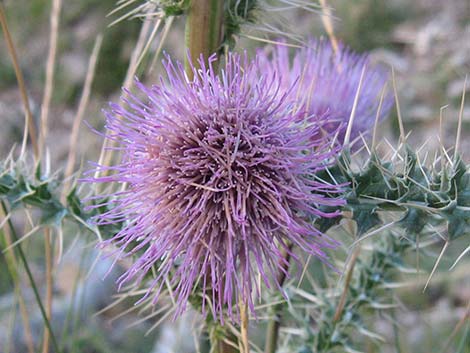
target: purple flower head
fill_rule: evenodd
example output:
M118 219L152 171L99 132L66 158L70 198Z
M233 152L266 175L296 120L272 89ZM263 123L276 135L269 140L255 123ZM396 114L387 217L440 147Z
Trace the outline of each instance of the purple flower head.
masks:
M142 99L127 92L122 105L111 104L111 110L106 113L108 133L107 138L115 140L123 154L121 162L108 168L111 176L92 178L93 182L126 184L125 189L112 195L107 205L110 210L95 219L98 225L125 221L125 226L102 246L114 245L116 259L138 254L132 265L119 279L120 286L127 283L143 284L144 277L154 267L157 276L147 284L147 295L156 301L165 283L169 283L178 304L177 315L183 311L190 295L202 292L203 313L208 306L215 319L223 320L223 311L231 308L238 298L243 298L254 312L253 297L259 295L255 281L260 277L268 287L280 287L276 280L284 265L283 252L287 251L295 261L299 260L292 250L291 244L323 260L326 256L323 249L336 246L335 242L319 232L311 223L316 217L336 216L320 211L320 206L343 204L342 200L325 194L341 192L341 186L327 184L315 178L313 174L325 168L338 151L330 148L331 144L326 138L312 139L322 129L323 120L296 110L296 105L281 92L279 78L275 75L263 76L256 61L250 62L243 56L230 53L220 74L215 73L213 60L194 73L194 81L189 81L181 64L168 59L164 62L167 76L150 88L135 82ZM249 80L256 71L259 75L256 83Z
M340 43L336 54L329 41L310 39L305 47L296 50L292 60L290 60L290 49L284 44L280 44L274 47L270 57L265 51L258 53L260 63L266 72L278 72L282 78L282 87L287 90L291 87L294 82L298 81L297 89L291 91L291 95L299 101L309 113L318 116L329 115L330 124L325 125L326 132L331 133L339 129L338 139L342 144L351 114L363 67L365 66L365 72L353 123L350 142L362 134L366 134L372 129L379 106L381 92L388 79L388 74L382 67L372 65L367 54L358 54ZM383 119L388 115L393 103L393 98L391 94L386 94L381 109L379 119Z

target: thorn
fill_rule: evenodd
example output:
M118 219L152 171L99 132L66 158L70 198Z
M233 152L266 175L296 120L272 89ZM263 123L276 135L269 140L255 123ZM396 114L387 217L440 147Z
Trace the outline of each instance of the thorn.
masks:
M449 271L452 271L458 263L463 257L463 256L469 252L470 252L470 244L458 257L455 261L453 265L449 268Z
M151 21L146 21L142 23L142 24L138 38L135 46L132 52L129 64L127 70L123 85L124 88L130 90L133 82L133 78L135 77L138 67L137 63L139 58L144 51L145 43L149 41L148 37L151 30Z
M147 41L147 42L141 52L140 55L135 64L135 72L137 69L140 65L143 59L147 53L155 37L162 22L162 19L158 19L156 22L154 27Z
M427 280L425 285L423 289L423 293L425 292L430 281L433 275L436 270L439 263L443 255L449 244L449 241L446 241L434 265L430 275Z
M463 89L459 114L458 121L457 133L456 138L454 154L454 162L457 158L459 149L460 149L461 130L462 124L464 107L466 90L468 75L466 75L465 78Z
M426 147L429 142L433 137L431 136L429 136L422 144L417 150L416 153L417 155L421 153L422 150ZM427 150L426 153L427 155Z
M258 41L264 43L277 45L279 42L274 40L264 39L266 38L258 37L254 36L245 34L241 33L243 34L240 34L240 37L244 37L253 40ZM281 43L284 45L290 47L296 48L300 48L303 46L290 43Z
M146 4L145 3L131 10L112 22L107 26L109 28L126 19L132 18L132 16L138 13L143 9L144 9ZM108 16L109 16L115 13L121 9L126 6L120 6L109 13ZM134 0L131 2L128 3L130 4L135 1Z
M441 170L443 171L445 167L445 161L443 157L443 156L445 149L444 139L443 122L443 114L444 110L450 105L445 105L440 108L439 125L439 134L441 158Z
M355 247L357 244L374 235L388 228L396 223L397 222L393 221L391 222L386 224L369 232L362 236L351 244L351 248Z
M404 143L406 141L405 134L401 112L398 96L396 83L395 72L393 66L392 67L392 77L393 89L395 98L397 113L399 126L400 134L400 144Z
M344 140L344 146L349 147L350 137L355 116L357 106L362 85L366 67L366 65L364 65L362 69L360 78L353 105L349 119L349 120Z
M5 248L2 252L3 253L5 253L22 242L28 238L32 235L36 233L38 230L42 228L42 226L37 225L32 229L20 238Z
M306 261L304 266L300 277L296 287L299 289L302 283L306 273L310 264L311 259L312 255L310 254L309 254Z
M105 17L109 17L111 16L125 7L131 4L137 0L128 0L130 1L125 1L123 4L118 6L107 14L106 15Z
M168 34L172 25L174 18L174 16L170 16L172 17L167 18L165 22L165 25L163 29L157 49L155 51L154 56L150 65L147 71L147 74L150 74L152 72L156 65L157 60L162 49L163 45L165 42Z
M362 132L361 131L359 136L362 141L362 144L363 148L362 146L357 153L358 155L360 150L361 152L365 148L370 157L372 155L372 151L374 151L368 147L367 142Z
M371 150L374 151L376 147L376 139L378 122L380 115L384 98L386 92L387 86L387 84L385 84L381 92L379 104L376 115L373 130L372 143Z

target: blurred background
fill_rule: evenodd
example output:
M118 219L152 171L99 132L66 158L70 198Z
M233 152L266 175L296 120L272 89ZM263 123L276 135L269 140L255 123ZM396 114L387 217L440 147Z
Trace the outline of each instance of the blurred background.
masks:
M470 73L470 2L466 0L353 0L349 1L329 0L336 37L359 52L371 52L374 60L395 68L401 110L406 130L411 132L409 140L413 146L423 146L431 154L438 150L439 112L444 105L444 145L454 146L457 122L465 76ZM175 322L168 319L146 336L147 331L160 319L161 315L144 320L135 313L120 315L133 305L135 298L126 298L108 311L95 315L99 311L114 302L116 291L115 281L119 267L105 278L111 260L95 262L98 256L93 236L79 233L72 229L65 239L63 260L55 269L54 302L54 326L63 328L62 333L68 352L161 353L195 353L194 338L186 333L194 330L196 337L200 329L193 313ZM110 27L107 26L125 12L120 12L107 16L116 6L115 0L83 0L64 2L60 22L55 83L49 116L48 151L53 169L64 170L70 142L70 133L79 102L93 45L97 35L103 33L103 42L99 55L89 102L83 119L98 130L103 130L104 117L100 110L110 101L117 101L142 24L142 18L126 19ZM470 298L469 256L451 272L447 271L455 258L468 244L464 240L453 244L448 260L443 260L427 291L422 294L422 286L399 291L403 307L397 319L403 329L401 334L408 352L437 352L465 311ZM4 6L25 79L34 116L38 121L44 86L49 35L50 0L5 0ZM15 76L3 37L0 41L0 145L1 157L5 158L15 144L21 144L24 122L24 114ZM0 270L0 352L27 352L25 339L18 313L14 287L7 271ZM272 18L295 38L326 35L320 15L303 10L292 10L264 15ZM87 169L86 162L97 160L103 139L82 123L77 153L76 169ZM37 283L44 283L43 242L33 237L24 245ZM182 60L184 51L183 19L176 19L162 48ZM24 280L25 299L30 312L33 340L41 342L43 324L30 289ZM464 108L462 150L465 161L470 161L470 82L467 86L467 102ZM398 139L396 111L382 126L381 135L393 141ZM252 49L265 44L248 39L251 31L246 31L238 46ZM371 324L387 337L389 326L378 320ZM155 81L160 72L158 66L144 79L148 82ZM382 352L394 352L387 342L382 345ZM470 338L462 338L469 344L460 352L470 352ZM0 269L6 268L4 253L0 257ZM428 272L434 263L430 261L422 265ZM418 281L425 282L427 275L423 274ZM151 51L160 44L156 39ZM462 335L469 335L468 328Z

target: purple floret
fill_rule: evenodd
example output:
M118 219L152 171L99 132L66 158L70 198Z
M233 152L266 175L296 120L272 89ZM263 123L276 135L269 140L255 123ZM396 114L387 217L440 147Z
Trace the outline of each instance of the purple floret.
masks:
M367 54L359 54L340 43L336 54L329 41L310 39L304 47L295 50L295 54L291 56L291 50L283 43L259 52L258 57L266 73L277 72L281 77L283 90L289 90L294 82L298 81L295 89L289 94L311 114L318 116L329 115L330 123L324 127L328 133L339 130L338 138L339 142L343 142L363 68L365 65L365 72L351 133L351 142L362 134L366 135L372 130L379 105L381 92L389 79L388 71L379 65L374 65ZM379 121L384 119L388 115L393 104L393 96L389 89L384 98L379 117Z
M295 262L299 260L291 245L321 259L326 257L324 249L336 246L336 242L321 233L311 224L315 218L338 215L320 211L320 206L337 206L343 204L343 200L330 196L341 192L341 186L328 184L315 178L314 174L326 168L338 152L327 138L311 138L319 134L327 120L296 109L296 103L281 91L278 75L263 75L257 61L249 62L245 56L229 54L220 74L215 73L213 60L194 74L194 80L189 82L181 64L165 60L166 77L150 88L136 81L139 98L127 92L120 105L114 103L106 114L108 131L105 137L115 140L123 155L120 163L111 167L97 166L101 170L107 169L111 175L89 179L96 183L114 183L127 186L113 195L103 195L112 198L105 204L111 209L96 219L97 224L111 224L125 221L125 226L111 239L104 242L103 246L116 246L115 256L118 260L135 254L135 261L119 280L119 286L129 283L142 284L148 289L147 294L157 300L167 279L178 305L177 315L183 311L190 295L202 292L203 313L208 306L215 319L223 320L224 311L232 316L232 306L242 297L254 312L254 297L259 295L256 282L260 277L267 286L281 289L276 279L284 264L283 251L289 253ZM148 282L142 282L153 266L156 270L156 277ZM254 74L259 78L256 82L249 81Z

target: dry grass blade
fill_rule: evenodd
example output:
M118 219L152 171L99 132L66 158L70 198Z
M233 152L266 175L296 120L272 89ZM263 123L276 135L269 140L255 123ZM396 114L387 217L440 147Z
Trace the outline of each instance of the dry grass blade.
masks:
M239 299L239 304L241 320L241 325L240 329L241 333L241 353L249 353L250 351L249 341L248 326L249 322L248 317L247 304L243 301L243 297Z
M45 308L48 319L51 320L52 312L53 286L53 276L52 272L53 268L52 242L51 237L51 231L49 227L46 227L44 231L45 258L46 268L46 303ZM43 343L42 352L47 353L49 350L49 338L50 336L49 332L45 327L43 337Z
M55 337L52 327L45 310L40 296L39 291L33 276L24 252L22 249L21 244L19 244L17 249L20 260L24 267L26 273L35 298L40 310L42 319L44 323L44 327L49 331L50 336L52 345L54 348L55 352L60 352L59 346ZM13 244L21 242L13 224L9 219L8 224L9 230L13 240L14 240ZM7 214L8 212L7 207L3 199L0 203L3 214ZM11 246L8 246L7 249L11 248Z
M80 128L86 108L88 104L96 67L96 65L103 38L101 34L96 38L90 59L86 76L83 90L77 112L75 116L70 139L70 145L64 179L65 180L62 192L62 201L69 189L70 182L69 178L71 176L76 159L77 151L77 145Z
M138 60L141 55L147 41L151 27L151 21L148 20L143 22L142 26L140 31L138 40L131 55L131 57L125 79L123 84L123 88L130 89L134 77L137 70L137 66ZM114 143L108 139L104 139L100 154L100 165L108 166L111 162L114 154L113 151ZM98 170L95 174L96 178L99 174ZM155 5L151 10L153 11Z
M33 152L37 162L39 155L39 147L37 139L37 134L36 129L32 115L29 104L29 101L24 81L23 75L21 71L16 52L8 27L4 10L3 4L0 0L0 24L5 37L8 50L11 57L16 77L20 91L25 111L25 129L27 128L33 148Z
M23 326L24 332L28 353L34 353L35 351L33 341L33 337L31 331L30 321L28 311L24 300L24 296L22 290L21 281L19 277L15 274L19 268L18 263L16 257L12 248L9 249L6 254L6 261L7 267L12 276L14 283L15 288L15 292L17 295L20 312L22 319ZM10 213L5 216L3 209L0 208L0 215L3 219L0 223L0 230L9 221L11 213ZM11 234L7 226L2 232L4 232L5 243L8 248L12 242Z
M59 28L59 21L62 4L62 0L52 0L52 4L50 18L50 31L49 48L46 69L46 79L41 109L41 127L39 139L39 155L41 156L44 149L47 136L50 105L54 86L54 75L56 63L57 47ZM50 228L46 227L44 231L45 260L46 266L46 300L45 309L47 318L51 321L52 309L52 297L53 277L52 272L53 268L52 247ZM44 329L42 352L49 353L49 345L50 333L48 329Z
M56 60L60 13L62 5L62 0L52 0L52 5L50 19L50 33L49 48L46 69L46 79L41 108L41 129L39 143L40 154L42 153L47 135L49 113L54 83L54 75Z
M464 314L454 328L446 343L442 352L442 353L446 353L450 351L449 350L451 346L452 341L457 334L464 325L464 324L469 322L470 318L470 301L469 301L465 310Z
M349 286L357 259L360 253L361 247L357 246L354 251L352 256L351 257L350 263L347 274L345 280L343 290L334 316L333 321L336 322L340 319L345 305Z
M338 52L338 42L336 37L334 33L334 28L332 20L332 16L331 9L327 4L326 0L319 0L320 3L322 8L322 16L321 16L323 24L331 43L333 49L335 54Z

